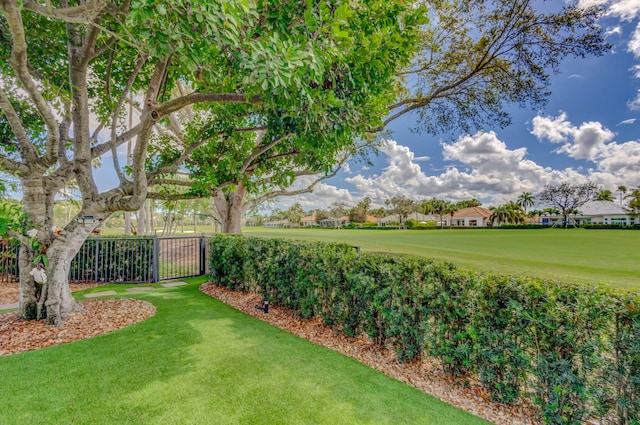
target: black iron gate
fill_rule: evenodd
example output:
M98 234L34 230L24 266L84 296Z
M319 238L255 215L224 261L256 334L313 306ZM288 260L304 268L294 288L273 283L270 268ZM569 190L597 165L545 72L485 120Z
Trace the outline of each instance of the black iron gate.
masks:
M208 238L204 236L195 237L172 237L154 238L154 263L153 282L186 277L198 276L206 274L208 243Z
M203 275L207 273L208 236L170 237L88 238L72 261L69 274L70 282L78 283L83 282L119 282L123 283L154 282ZM18 244L0 240L0 282L17 281L19 275L17 258Z

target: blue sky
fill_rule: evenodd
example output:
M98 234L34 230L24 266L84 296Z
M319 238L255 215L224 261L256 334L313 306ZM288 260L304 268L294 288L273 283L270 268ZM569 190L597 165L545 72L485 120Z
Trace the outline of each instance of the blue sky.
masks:
M392 123L390 139L377 157L372 158L373 166L364 168L361 164L351 164L335 177L322 183L313 193L293 198L281 198L271 207L286 208L295 202L301 202L305 209L325 207L333 202L342 201L354 204L365 196L370 196L374 204L381 206L387 198L396 195L405 195L415 199L435 196L455 201L476 197L486 205L496 205L515 198L524 191L536 193L546 184L556 184L566 181L577 183L591 181L614 192L620 184L632 189L640 185L640 0L579 0L582 5L602 4L608 11L600 22L613 49L605 56L582 59L568 59L562 64L560 73L553 76L551 84L552 94L544 110L531 111L515 106L509 109L513 122L507 129L487 128L473 134L456 134L436 137L412 132L415 117L406 117Z

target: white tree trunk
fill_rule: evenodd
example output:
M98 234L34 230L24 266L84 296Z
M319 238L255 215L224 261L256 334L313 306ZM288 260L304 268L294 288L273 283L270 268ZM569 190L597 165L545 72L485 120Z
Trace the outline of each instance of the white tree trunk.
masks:
M148 225L147 226L148 217L147 217L145 205L142 205L144 206L140 208L137 213L137 227L136 234L139 236L148 235L147 231Z
M30 274L33 267L31 259L32 257L25 246L21 246L19 256L20 283L19 288L19 299L18 318L25 320L35 320L37 317L37 302L40 295L38 289L37 285Z
M124 212L124 235L131 235L131 212Z
M83 224L72 222L52 243L47 252L48 259L47 276L47 282L43 287L42 295L38 303L38 318L46 318L47 324L62 325L67 318L69 313L81 310L71 294L68 278L71 262L87 238L95 228L95 224Z
M223 193L219 190L214 197L214 202L221 219L222 233L233 234L242 234L241 224L245 211L243 204L244 198L246 194L246 188L242 185L238 185L236 192Z

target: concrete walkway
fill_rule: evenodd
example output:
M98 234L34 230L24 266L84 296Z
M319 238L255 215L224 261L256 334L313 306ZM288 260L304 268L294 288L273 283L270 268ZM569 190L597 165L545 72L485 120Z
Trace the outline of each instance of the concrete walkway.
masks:
M119 293L114 290L108 290L106 291L96 292L84 294L84 298L87 299L109 296L117 295ZM151 286L146 285L144 286L140 286L128 288L127 287L126 292L134 293L139 292L153 290L158 288ZM187 285L187 283L183 281L176 281L174 282L161 283L160 286L167 288L177 287L180 286ZM18 308L18 303L3 304L0 304L0 311L14 309Z

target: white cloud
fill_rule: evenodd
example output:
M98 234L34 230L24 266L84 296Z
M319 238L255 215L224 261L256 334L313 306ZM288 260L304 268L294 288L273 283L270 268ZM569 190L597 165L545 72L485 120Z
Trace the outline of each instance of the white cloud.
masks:
M633 110L640 110L640 89L637 93L637 94L636 98L629 102L628 103L628 107Z
M586 122L577 127L573 125L568 121L564 112L555 118L537 116L532 120L533 126L532 133L540 140L546 139L554 143L564 143L556 152L561 153L565 153L569 156L576 159L582 159L593 160L597 157L600 150L605 144L613 140L615 133L603 127L601 123L597 122Z
M559 118L553 119L542 117L534 121L534 130L536 130L536 123L540 125L539 131L533 133L537 135L555 134L559 131L567 135L567 141L555 152L564 154L577 159L587 159L595 163L595 168L587 171L588 178L603 185L612 187L618 184L638 185L640 181L640 141L630 141L623 143L613 142L614 133L604 127L598 122L586 122L577 127L568 121L564 113ZM633 118L621 122L620 124L632 124L637 120ZM554 125L560 129L554 132Z
M636 27L636 28L628 44L628 49L636 58L640 58L640 22Z
M547 117L537 116L532 120L533 128L532 133L539 139L546 139L554 143L566 142L568 136L571 132L571 126L567 119L566 113L562 112L558 117L554 119Z
M563 117L538 121L546 125L547 134L558 134L552 123L566 134L566 141L556 152L575 157L582 155L590 157L594 165L588 169L555 169L543 166L527 158L527 148L510 149L494 132L479 132L473 135L462 136L453 142L442 145L442 156L447 163L445 170L432 174L417 163L414 153L407 147L389 139L380 151L386 157L388 164L379 174L365 175L365 169L344 181L354 187L352 191L323 183L311 194L288 199L282 198L279 207L286 209L295 202L301 202L305 209L324 207L336 201L342 201L353 204L365 196L371 197L374 205L382 205L384 200L396 195L404 195L414 199L436 197L454 200L479 198L489 205L497 205L516 198L523 190L536 193L545 185L568 181L574 183L595 182L605 188L614 188L621 184L632 187L640 184L640 140L618 143L611 141L612 133L602 127L601 123L591 122L576 126Z
M321 182L314 188L313 192L295 196L282 196L277 199L277 207L286 210L298 201L306 211L307 210L318 208L323 208L335 202L346 202L350 204L354 204L354 198L350 192L346 189L337 187L333 185ZM310 176L306 176L298 178L289 190L297 190L308 186L318 177Z
M537 191L546 184L565 179L587 180L571 169L559 171L543 167L525 158L527 152L526 148L510 149L492 132L487 133L481 132L474 135L463 136L453 143L443 145L443 159L459 165L450 164L444 172L431 176L416 164L411 150L390 140L382 151L388 156L389 164L380 175L366 176L361 174L345 179L346 182L352 184L360 195L367 196L378 202L395 195L403 195L413 198L420 198L436 196L453 200L467 199L475 197L482 199L509 199L524 191Z
M640 3L636 0L579 0L578 7L586 8L592 6L605 6L606 14L609 16L617 17L624 21L628 21L632 20L638 16L640 16Z
M617 26L609 28L605 31L605 36L618 35L618 36L622 34L622 30L621 26L617 25Z
M624 120L617 124L620 125L630 125L635 123L636 119L637 118L632 118L630 119Z
M585 8L593 6L597 6L606 4L610 0L580 0L578 3L578 7L583 8Z
M637 0L620 0L616 1L613 1L610 6L607 13L609 15L618 17L625 21L629 21L634 19L640 15L640 2Z

